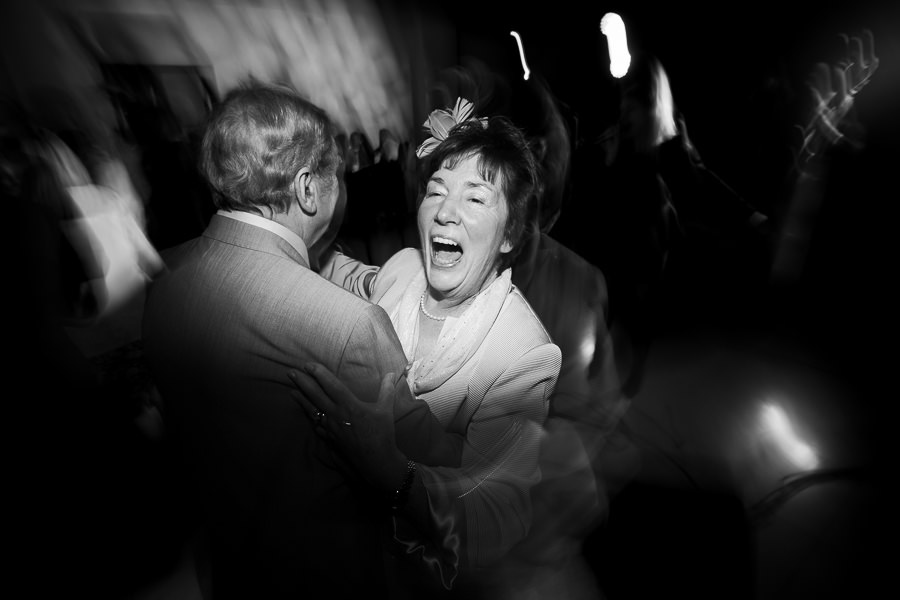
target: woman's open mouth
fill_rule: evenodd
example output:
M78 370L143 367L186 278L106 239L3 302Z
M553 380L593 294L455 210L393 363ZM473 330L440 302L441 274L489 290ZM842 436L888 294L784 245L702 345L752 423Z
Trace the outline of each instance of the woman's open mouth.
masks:
M463 253L461 246L453 240L439 236L434 236L431 240L431 259L433 264L440 267L452 267L460 261Z

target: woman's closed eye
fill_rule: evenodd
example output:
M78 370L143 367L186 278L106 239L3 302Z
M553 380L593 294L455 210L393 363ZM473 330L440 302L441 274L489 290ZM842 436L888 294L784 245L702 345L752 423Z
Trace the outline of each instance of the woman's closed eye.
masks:
M427 188L425 194L425 198L441 197L446 194L445 190L439 187L435 186L436 187L431 187Z

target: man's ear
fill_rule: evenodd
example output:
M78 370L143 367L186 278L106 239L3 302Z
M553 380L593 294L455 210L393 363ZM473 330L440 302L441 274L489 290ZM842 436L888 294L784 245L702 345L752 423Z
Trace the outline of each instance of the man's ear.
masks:
M294 178L292 188L301 210L308 215L314 215L317 211L317 204L316 189L314 183L312 174L308 168L304 167L297 172Z

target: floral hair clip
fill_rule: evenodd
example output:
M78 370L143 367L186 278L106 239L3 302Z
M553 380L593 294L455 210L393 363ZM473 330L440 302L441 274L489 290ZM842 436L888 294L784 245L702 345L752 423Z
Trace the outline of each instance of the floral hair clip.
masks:
M416 149L416 157L422 158L430 154L439 144L445 140L452 128L461 123L472 120L480 121L484 127L487 127L487 117L477 118L471 116L475 105L469 100L462 98L458 98L453 110L439 109L432 111L427 120L423 125L432 135Z

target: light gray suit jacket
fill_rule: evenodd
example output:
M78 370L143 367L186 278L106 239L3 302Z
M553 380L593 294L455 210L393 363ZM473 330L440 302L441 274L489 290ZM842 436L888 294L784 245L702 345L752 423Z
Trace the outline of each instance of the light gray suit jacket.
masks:
M407 361L385 311L311 272L303 256L282 237L259 227L215 214L202 236L163 253L169 270L150 285L142 328L145 352L160 391L188 480L197 491L202 520L212 537L213 578L234 593L260 594L262 584L268 597L312 592L313 582L323 583L323 593L341 596L377 592L381 575L377 531L379 501L361 481L343 476L342 461L313 430L310 420L288 394L293 387L286 373L309 359L323 363L361 398L375 400L383 373L397 373L395 411L398 445L411 459L432 464L452 464L459 459L461 445L447 437L424 403L413 400L402 374Z

